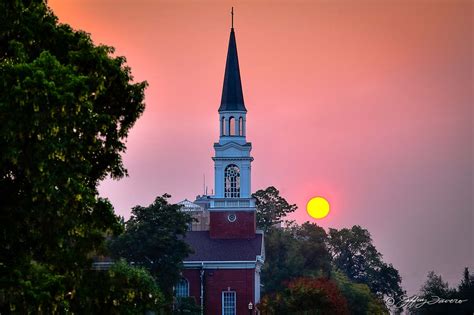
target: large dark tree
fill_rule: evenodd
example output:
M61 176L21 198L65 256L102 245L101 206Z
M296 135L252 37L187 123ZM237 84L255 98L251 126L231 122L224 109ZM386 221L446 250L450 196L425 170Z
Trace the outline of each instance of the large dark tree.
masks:
M126 174L121 158L127 134L144 109L143 103L145 83L134 83L124 58L114 56L112 47L94 45L88 33L73 30L67 25L60 24L42 0L24 1L14 0L0 2L0 134L0 266L0 313L37 311L41 303L41 311L48 313L65 306L74 293L83 269L90 266L89 254L100 247L105 233L118 227L117 220L108 201L98 196L97 184L107 176L117 179Z
M280 196L278 189L272 186L271 186L263 190L259 190L252 195L256 200L256 207L257 209L256 213L257 227L265 231L266 231L273 226L277 225L284 221L281 219L289 213L293 212L297 209L296 205L289 204L284 198Z
M150 271L164 292L168 297L171 295L173 286L179 279L183 259L190 253L190 249L183 239L192 220L190 215L180 210L182 206L174 204L170 204L167 200L170 196L166 194L160 197L157 197L153 203L147 207L136 206L132 210L132 215L125 225L125 232L110 243L110 249L114 257L126 259L130 263L144 267Z
M331 269L331 258L326 243L327 236L324 230L315 224L307 222L302 225L292 225L286 228L274 228L269 230L265 237L265 242L266 262L262 271L262 281L264 285L264 292L273 292L282 290L285 286L285 282L298 277L305 276L329 276Z
M458 288L458 298L463 300L467 300L465 304L464 305L465 313L474 313L474 274L470 274L468 267L465 267L464 271L463 272L463 276L460 284Z
M386 297L390 297L398 302L405 294L401 286L401 278L398 272L393 266L382 261L382 256L374 246L369 232L359 226L354 226L350 229L345 228L340 230L333 229L329 229L329 245L333 259L334 265L345 274L353 281L367 284L373 293L381 298Z

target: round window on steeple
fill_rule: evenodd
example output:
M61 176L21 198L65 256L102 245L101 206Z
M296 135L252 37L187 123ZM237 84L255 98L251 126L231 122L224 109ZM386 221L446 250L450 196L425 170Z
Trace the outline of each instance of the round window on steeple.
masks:
M229 222L235 222L237 218L235 214L231 213L233 214L229 214L227 218Z

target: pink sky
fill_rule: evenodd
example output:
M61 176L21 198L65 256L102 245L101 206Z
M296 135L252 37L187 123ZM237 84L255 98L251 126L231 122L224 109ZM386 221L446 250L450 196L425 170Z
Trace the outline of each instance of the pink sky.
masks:
M127 217L133 205L149 205L158 194L171 193L175 202L202 194L204 173L210 192L213 187L212 143L218 139L218 114L230 25L230 7L234 5L236 34L247 114L247 139L253 143L253 191L272 185L279 189L285 198L300 207L293 218L301 222L309 219L304 205L311 196L320 195L329 199L333 210L327 218L317 222L324 227L349 227L358 224L368 229L385 260L400 270L405 288L413 294L425 279L428 271L434 269L454 286L460 280L463 267L470 266L474 272L473 199L473 127L472 123L473 85L473 6L471 1L292 1L272 3L261 1L203 1L49 0L49 4L61 21L91 33L95 42L114 46L118 55L125 55L137 81L147 80L146 110L130 133L124 162L131 176L119 181L104 181L99 192L110 199L118 213Z

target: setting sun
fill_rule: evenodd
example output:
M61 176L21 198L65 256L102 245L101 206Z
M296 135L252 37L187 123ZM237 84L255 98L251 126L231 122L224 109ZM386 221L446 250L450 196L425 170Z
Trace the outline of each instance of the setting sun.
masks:
M321 219L327 216L330 210L330 206L328 201L325 198L321 197L315 197L311 199L310 199L308 203L307 204L307 211L310 216L316 219Z

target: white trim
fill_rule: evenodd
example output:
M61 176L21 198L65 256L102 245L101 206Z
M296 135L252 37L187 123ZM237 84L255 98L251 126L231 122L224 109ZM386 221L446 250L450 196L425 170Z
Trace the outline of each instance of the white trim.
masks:
M257 261L184 261L183 264L185 269L194 269L198 268L207 269L254 269L257 265Z
M255 305L259 303L260 301L260 288L261 290L260 284L261 286L260 272L261 268L259 267L255 269L254 280L254 303Z
M256 212L256 208L254 207L240 208L236 207L232 207L226 208L221 207L217 208L217 207L215 208L208 208L207 210L210 212Z

